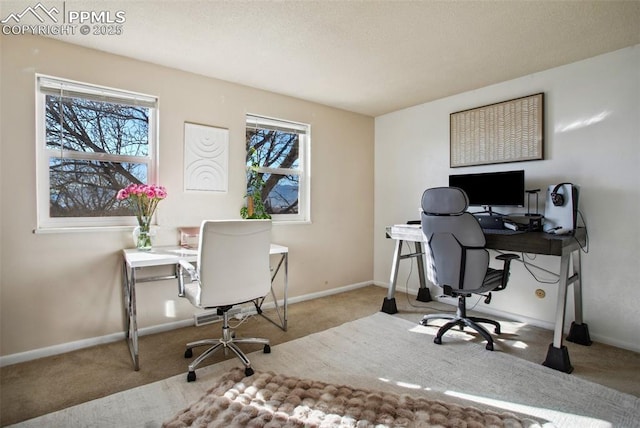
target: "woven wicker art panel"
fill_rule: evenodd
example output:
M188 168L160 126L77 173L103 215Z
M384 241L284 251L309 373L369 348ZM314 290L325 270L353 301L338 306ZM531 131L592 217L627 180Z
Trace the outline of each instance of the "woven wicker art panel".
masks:
M544 93L533 95L450 114L450 167L457 167L543 159L544 114Z

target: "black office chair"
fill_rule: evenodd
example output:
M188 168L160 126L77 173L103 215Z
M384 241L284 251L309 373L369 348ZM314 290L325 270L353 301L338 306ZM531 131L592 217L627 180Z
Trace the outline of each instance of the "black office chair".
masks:
M500 334L500 325L497 321L484 318L466 316L466 298L474 294L488 293L484 302L489 303L492 291L502 290L506 287L509 276L510 261L519 257L513 254L505 254L495 257L504 262L503 270L489 268L489 253L485 248L485 238L477 219L466 211L468 207L468 198L464 190L454 187L440 187L426 190L422 197L422 207L421 226L427 242L425 249L427 261L427 273L431 282L443 288L445 294L458 298L457 314L430 314L423 317L421 324L426 325L431 319L447 319L451 320L441 327L434 339L434 343L441 344L443 335L454 326L469 327L477 331L487 341L486 350L493 350L493 340L489 332L478 323L487 323L495 326L495 334Z

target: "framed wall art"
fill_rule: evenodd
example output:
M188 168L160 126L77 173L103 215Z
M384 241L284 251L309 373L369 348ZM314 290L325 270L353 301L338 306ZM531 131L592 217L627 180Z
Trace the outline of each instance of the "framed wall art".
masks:
M544 93L540 93L450 114L450 167L456 167L535 160L543 159L544 135Z
M185 190L228 192L228 169L229 133L228 129L185 122L184 129L184 180Z

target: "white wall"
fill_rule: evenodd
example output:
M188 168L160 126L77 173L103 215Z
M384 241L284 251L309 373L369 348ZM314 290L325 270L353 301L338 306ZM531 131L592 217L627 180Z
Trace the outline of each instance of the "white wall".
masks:
M375 186L374 279L380 285L388 283L394 243L384 237L384 226L419 218L420 197L425 188L447 185L448 174L524 169L527 189L545 188L551 184L568 181L581 186L579 208L587 221L590 245L588 254L583 254L583 288L584 320L588 324L592 339L640 352L640 224L638 220L640 202L640 45L593 58L377 117L375 123ZM449 113L532 94L545 92L545 160L449 169ZM551 326L554 316L557 289L555 285L538 283L520 263L515 263L508 289L496 294L489 308L545 326ZM417 289L418 283L415 271L409 278L409 261L402 261L399 289ZM537 256L533 262L558 273L559 257ZM573 305L570 299L567 314L567 324L573 320ZM538 288L545 290L547 297L539 300L533 293ZM440 294L440 289L432 288L432 295ZM553 279L550 275L541 273L543 279ZM479 303L476 309L482 310L486 305ZM541 193L541 213L545 193Z

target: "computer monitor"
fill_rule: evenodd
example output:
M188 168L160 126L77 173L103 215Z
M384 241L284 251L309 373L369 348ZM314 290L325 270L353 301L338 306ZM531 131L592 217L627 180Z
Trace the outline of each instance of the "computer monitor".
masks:
M525 189L524 170L516 170L512 171L449 175L449 186L460 188L465 191L469 199L470 206L481 206L490 212L492 207L506 206L515 207L524 207L525 201Z

